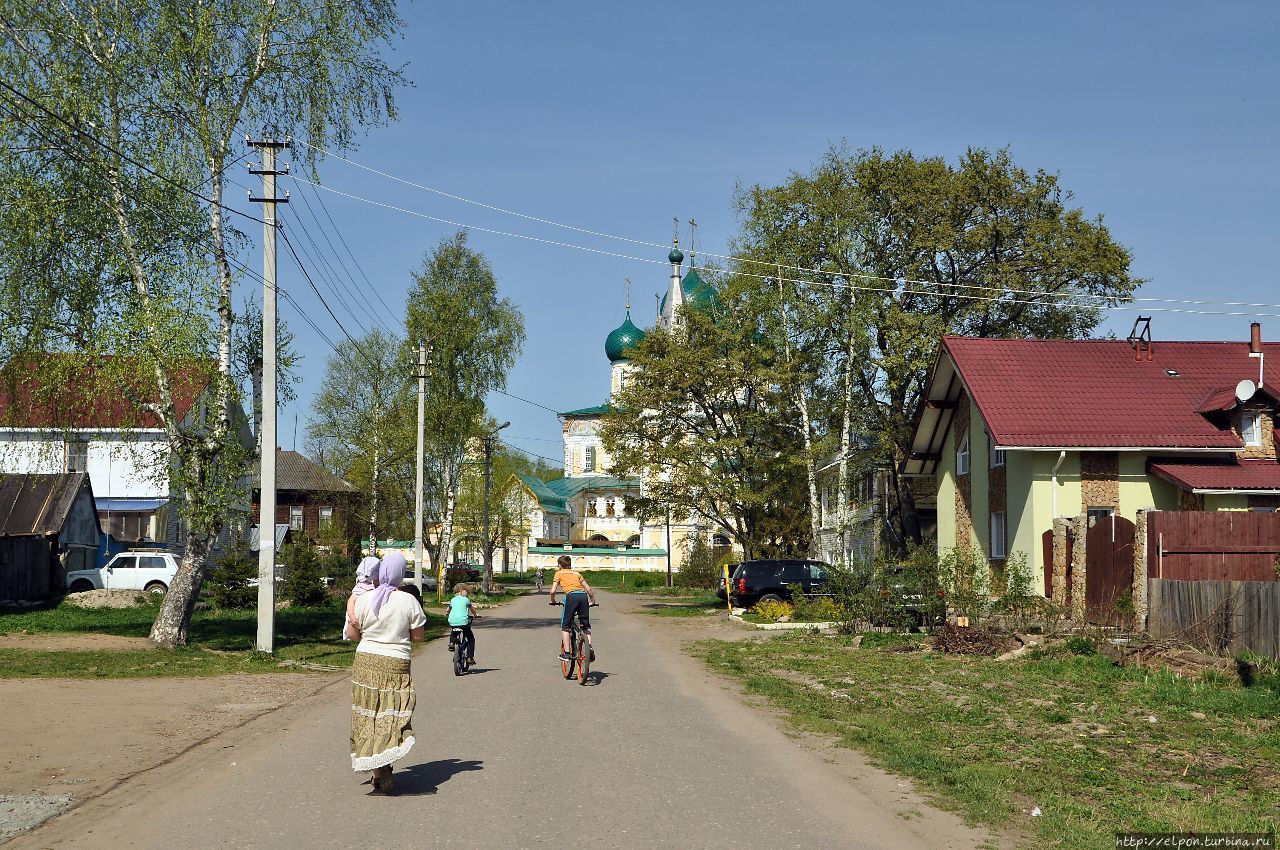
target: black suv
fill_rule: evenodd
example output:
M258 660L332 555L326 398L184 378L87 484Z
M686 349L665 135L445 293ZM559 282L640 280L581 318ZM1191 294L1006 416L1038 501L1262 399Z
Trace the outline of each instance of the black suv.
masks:
M790 601L792 597L789 585L799 584L808 597L827 595L826 589L830 566L820 561L806 560L756 560L742 562L731 572L729 596L736 607L749 607L764 599ZM721 586L717 595L722 599L726 598L725 588Z

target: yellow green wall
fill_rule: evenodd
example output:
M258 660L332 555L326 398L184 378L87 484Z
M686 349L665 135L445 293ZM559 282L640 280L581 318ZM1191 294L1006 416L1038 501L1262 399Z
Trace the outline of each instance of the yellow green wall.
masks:
M1243 511L1248 510L1248 496L1237 494L1205 494L1205 511Z
M956 512L955 508L956 490L955 467L955 433L953 428L948 434L943 445L937 471L937 511L938 519L937 540L940 553L954 549L956 542Z

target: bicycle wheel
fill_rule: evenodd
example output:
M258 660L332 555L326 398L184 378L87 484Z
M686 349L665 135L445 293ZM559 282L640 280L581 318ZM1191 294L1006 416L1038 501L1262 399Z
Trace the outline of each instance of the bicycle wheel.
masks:
M575 670L575 660L566 661L562 659L561 661L563 677L567 680L573 677ZM576 632L571 632L570 638L571 656L574 645Z
M578 643L576 649L576 659L578 667L578 677L580 685L586 686L588 679L590 656L590 647L585 634L580 633L578 637Z
M460 640L455 651L454 662L453 664L455 676L461 676L466 669L466 665L464 652L463 641Z

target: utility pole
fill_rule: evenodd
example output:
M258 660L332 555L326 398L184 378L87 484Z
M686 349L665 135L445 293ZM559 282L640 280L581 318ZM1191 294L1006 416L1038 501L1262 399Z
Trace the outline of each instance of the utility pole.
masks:
M485 454L484 463L484 515L482 548L485 568L483 586L483 590L486 594L490 592L493 571L492 558L492 548L490 538L490 516L491 466L492 446L498 432L512 424L508 421L487 433L484 438L484 450Z
M414 540L416 577L415 582L420 596L423 586L425 567L424 538L424 432L426 363L427 349L426 344L420 344L418 351L418 374L417 443L415 536Z
M673 587L672 562L671 511L669 501L666 507L666 587Z
M250 192L250 201L263 204L263 265L262 416L259 445L260 477L258 600L256 650L267 653L274 653L276 525L277 374L277 303L276 204L289 202L287 197L279 198L276 194L276 174L288 174L288 168L276 169L276 151L290 147L290 143L269 138L264 128L263 138L252 140L246 137L246 145L262 150L261 168L249 167L249 173L263 176L263 196L255 199Z

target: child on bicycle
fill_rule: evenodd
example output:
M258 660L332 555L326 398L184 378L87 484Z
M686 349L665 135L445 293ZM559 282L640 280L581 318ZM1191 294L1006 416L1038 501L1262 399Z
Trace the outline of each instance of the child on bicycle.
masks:
M589 606L595 604L594 593L582 575L571 568L572 560L569 555L561 555L557 562L559 568L554 575L550 593L550 604L555 606L557 590L563 591L565 595L561 624L562 636L562 652L559 657L563 661L572 660L569 627L576 614L588 642L593 660L595 655L592 642L589 614Z
M451 628L460 628L467 643L467 659L470 664L475 664L475 638L470 624L475 612L474 605L469 598L468 589L463 586L456 589L455 594L451 599L449 604L448 623ZM447 649L451 652L455 650L455 645L451 631L450 642Z

